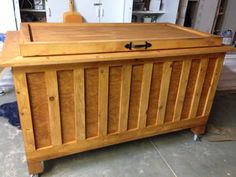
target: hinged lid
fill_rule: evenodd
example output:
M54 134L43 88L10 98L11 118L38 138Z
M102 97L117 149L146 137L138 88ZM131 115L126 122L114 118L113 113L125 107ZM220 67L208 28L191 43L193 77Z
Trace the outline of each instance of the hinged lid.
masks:
M171 24L163 23L141 24L86 24L82 24L36 23L25 23L21 25L20 42L20 51L22 56L31 56L54 55L81 54L95 53L118 52L144 50L171 49L200 47L221 46L222 41L220 37L208 34Z

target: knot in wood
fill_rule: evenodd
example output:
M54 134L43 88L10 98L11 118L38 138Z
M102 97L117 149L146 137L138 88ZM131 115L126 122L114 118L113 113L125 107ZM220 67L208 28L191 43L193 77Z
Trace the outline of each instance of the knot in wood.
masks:
M54 96L50 96L49 99L50 101L54 101L55 99L55 97Z

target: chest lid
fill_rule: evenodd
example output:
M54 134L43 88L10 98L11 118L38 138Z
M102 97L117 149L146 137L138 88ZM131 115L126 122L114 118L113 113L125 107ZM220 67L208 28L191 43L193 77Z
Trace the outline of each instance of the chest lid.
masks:
M202 47L221 46L222 40L220 37L205 33L200 32L190 29L167 23L137 24L138 23L122 24L74 24L52 23L24 23L21 25L20 38L20 52L22 56L32 56L55 55L83 54L96 53L121 52L126 52L148 50L177 49Z

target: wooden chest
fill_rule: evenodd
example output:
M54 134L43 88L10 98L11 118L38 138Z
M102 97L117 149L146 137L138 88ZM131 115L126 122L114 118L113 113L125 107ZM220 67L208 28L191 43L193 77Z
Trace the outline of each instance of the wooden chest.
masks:
M221 38L219 37L170 24L41 24L22 24L20 32L8 32L3 54L0 62L0 66L11 66L13 70L15 86L27 159L29 169L29 173L35 174L43 172L42 161L110 145L174 131L191 128L194 133L198 135L204 133L205 128L211 108L225 53L229 48L221 44Z

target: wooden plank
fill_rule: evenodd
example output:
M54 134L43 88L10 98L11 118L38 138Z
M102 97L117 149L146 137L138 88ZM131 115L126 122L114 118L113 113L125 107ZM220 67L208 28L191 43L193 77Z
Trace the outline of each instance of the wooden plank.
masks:
M45 78L47 90L48 98L49 117L49 121L51 132L50 130L51 136L52 145L61 145L62 143L61 127L60 112L59 103L58 88L57 75L56 71L46 71L45 74Z
M186 89L188 81L190 71L191 67L191 60L184 60L183 63L180 79L178 89L176 101L174 111L173 118L173 122L176 122L180 120L182 110L183 106L184 99L186 91Z
M109 84L108 105L108 134L117 133L119 132L119 123L120 107L121 89L122 71L122 65L118 66L110 66L109 64Z
M23 134L24 144L26 152L31 152L36 150L34 135L33 123L32 122L30 103L29 99L27 82L25 73L16 71L13 68L13 74L15 87L17 100L20 118L22 133Z
M75 113L76 127L75 125L76 131L76 139L79 140L83 140L86 138L85 125L85 93L84 86L85 88L84 75L84 70L83 68L79 68L74 70L74 81L75 107Z
M139 128L145 128L146 126L147 112L149 100L150 91L152 75L153 65L152 63L146 63L148 64L144 64L143 73L142 85L140 99L140 105L138 117L138 124Z
M21 24L20 33L20 39L19 37L20 41L18 42L23 43L31 42L30 31L30 29L29 24L25 23L23 23Z
M172 68L172 62L165 62L163 65L163 70L161 83L160 94L158 102L159 102L157 112L157 125L162 125L164 122L165 113L166 109L166 105L167 101L169 88L171 76Z
M183 106L181 114L181 119L187 119L189 115L191 103L192 99L193 99L194 87L197 80L197 77L200 64L200 59L192 59L190 72L189 75L188 83L186 89L186 91L184 99Z
M99 97L98 99L99 83L99 69L96 67L87 69L84 70L85 80L85 117L86 129L85 127L86 133L86 138L90 138L98 136L99 131L98 128L99 127L98 122L98 103Z
M188 117L189 119L192 118L196 117L197 112L200 99L203 85L204 83L206 73L209 60L208 58L203 58L205 59L201 59L200 64L198 71L198 73L196 81L192 98L190 109Z
M62 142L63 144L71 142L76 140L76 132L75 128L76 124L75 117L75 105L74 86L74 75L73 70L60 70L58 71L57 71L58 91L59 97L60 103L59 101L60 111L61 128L62 136Z
M34 130L35 144L37 149L46 147L52 145L51 140L50 130L49 115L49 111L48 100L46 84L45 77L45 72L34 72L30 73L26 72L26 76L30 101L32 120ZM16 69L19 70L19 68Z
M156 124L157 120L157 116L158 104L159 104L158 102L160 94L160 91L163 67L163 62L159 63L155 63L153 64L153 68L151 84L149 100L147 115L146 126L153 126Z
M98 118L99 132L99 136L106 136L107 134L108 113L108 95L109 71L109 67L107 66L100 66L99 69L99 90L98 97L99 101L98 102Z
M140 105L141 93L143 70L143 64L133 64L132 67L131 83L130 90L129 110L128 119L128 130L132 130L138 128L138 120Z
M21 55L25 57L34 56L38 56L59 55L82 54L104 53L111 52L127 52L131 51L123 46L127 45L130 42L126 41L107 41L90 42L92 41L84 42L76 42L68 42L64 43L56 42L43 43L38 42L30 44L20 44L20 49ZM203 38L194 38L190 40L188 39L180 39L158 40L148 40L152 45L151 50L171 49L175 49L181 46L181 48L207 47L213 47L221 45L221 39L215 38L210 40L207 36ZM148 39L143 38L140 40L136 41L136 45L141 45L139 44L145 45L144 41ZM147 50L144 48L134 48L133 51L142 51ZM32 48L35 49L36 50L32 50Z
M128 120L129 106L130 92L131 80L132 66L129 64L125 65L124 65L122 69L122 79L121 88L120 109L120 113L119 118L120 124L119 128L121 133L122 132L127 131Z
M174 61L172 65L172 70L170 82L168 94L166 109L164 124L165 123L173 121L174 110L177 97L179 82L180 82L180 78L182 69L183 61Z
M206 102L205 107L204 105L203 115L209 115L213 102L215 93L216 91L217 85L220 75L220 74L224 60L224 54L223 56L219 56L217 59L213 74L212 80L211 81L209 90L207 95Z

